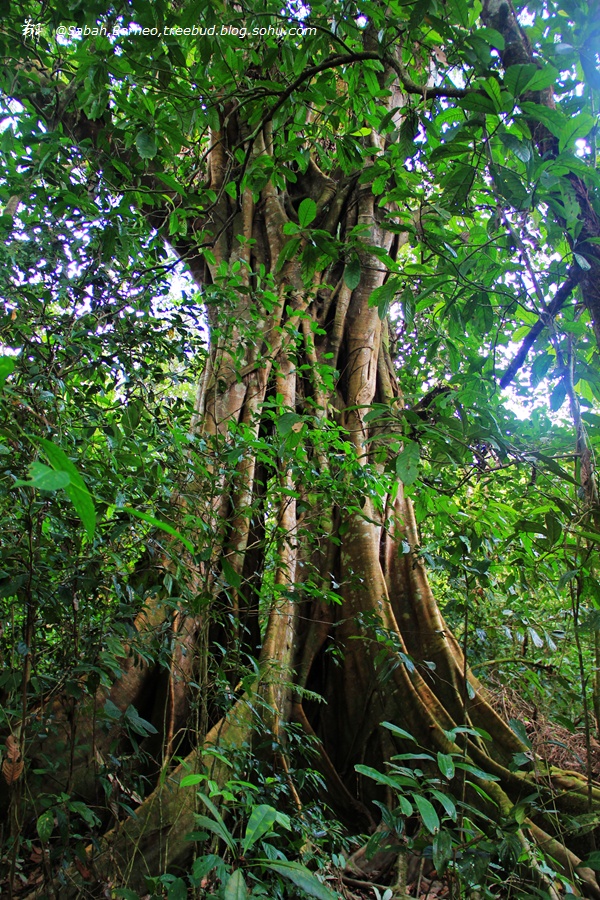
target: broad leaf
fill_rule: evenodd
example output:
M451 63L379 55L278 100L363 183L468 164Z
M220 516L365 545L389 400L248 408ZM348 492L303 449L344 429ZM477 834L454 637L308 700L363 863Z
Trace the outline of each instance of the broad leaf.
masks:
M446 779L450 780L454 777L455 771L454 761L451 755L438 752L437 755L438 766L441 773Z
M419 446L416 442L406 441L403 448L398 454L396 458L396 473L405 486L409 486L415 483L418 477L420 460L420 450Z
M54 829L54 813L50 810L48 810L41 814L37 820L36 825L36 829L39 837L42 842L47 842L52 834Z
M15 366L15 359L11 357L2 356L0 359L0 386L13 371Z
M260 860L261 865L265 868L269 869L290 880L298 887L307 894L317 900L339 900L339 895L337 894L324 884L304 866L299 863L279 861Z
M247 896L247 889L243 874L241 869L237 869L232 874L227 883L224 893L224 900L246 900Z
M416 806L420 814L426 829L432 834L438 833L440 827L440 821L437 813L430 801L418 794L413 794L413 798Z
M35 462L30 465L29 471L30 475L29 480L15 480L15 486L27 486L46 491L55 491L66 487L70 482L70 477L68 473L61 471L57 471L39 462Z
M347 286L350 290L354 290L359 285L361 274L361 270L360 259L354 254L347 263L344 269L344 280Z
M250 818L248 821L244 838L242 844L244 854L265 834L271 830L273 825L277 819L277 812L273 807L263 804L253 808Z
M68 474L69 482L64 488L85 528L87 534L90 539L94 536L96 524L96 514L94 504L89 491L81 475L76 467L67 456L62 449L52 442L40 437L38 440L51 465L56 471Z
M452 858L453 853L452 838L449 832L445 830L442 830L435 835L433 843L433 862L438 876L443 876L449 862Z
M153 137L147 131L142 131L137 134L135 142L138 153L144 159L153 159L157 153L157 146Z
M303 229L312 223L316 217L317 211L317 206L314 200L310 198L305 198L300 204L298 211L299 224Z

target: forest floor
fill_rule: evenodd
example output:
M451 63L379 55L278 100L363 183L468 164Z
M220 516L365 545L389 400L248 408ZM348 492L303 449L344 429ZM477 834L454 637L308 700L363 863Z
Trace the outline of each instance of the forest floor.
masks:
M521 691L514 685L504 685L497 680L487 684L493 705L505 720L517 720L524 727L535 753L551 765L587 775L586 735L580 730L572 731L548 718L534 701L525 700ZM431 860L423 857L409 856L405 896L426 900L457 896L458 885L453 884L452 876L438 877ZM13 884L12 896L17 900L38 889L40 898L44 897L44 884L48 871L48 863L44 864L41 845L33 839L21 860ZM364 882L348 875L339 875L337 883L328 881L347 900L381 900L389 886ZM600 781L600 744L595 737L591 737L591 774L595 781ZM0 897L9 896L8 883L0 881Z

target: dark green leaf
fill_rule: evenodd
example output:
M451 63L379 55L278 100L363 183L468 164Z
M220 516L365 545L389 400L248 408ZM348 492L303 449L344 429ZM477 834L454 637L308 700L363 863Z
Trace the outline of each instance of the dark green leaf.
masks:
M157 145L152 135L145 131L142 131L137 134L135 143L139 154L143 159L153 159L157 153Z
M346 264L344 271L344 280L347 286L350 290L354 290L359 285L361 274L361 269L359 257L357 255L353 255Z
M12 373L15 367L15 359L11 357L1 356L0 359L0 385L5 381L8 376Z
M417 794L413 794L413 798L416 806L419 812L426 829L432 834L436 834L440 828L440 823L438 815L430 801L423 797Z
M452 858L453 852L452 838L449 832L445 830L441 830L434 836L433 845L433 863L438 876L443 876L449 862Z
M415 442L405 441L404 447L396 457L396 473L405 486L409 486L415 483L418 477L420 460L420 450L419 445Z
M36 829L39 837L42 842L47 842L53 833L54 827L54 815L51 810L47 810L38 817L36 824Z
M455 771L454 762L451 755L438 752L437 755L438 767L443 776L450 781L454 777Z

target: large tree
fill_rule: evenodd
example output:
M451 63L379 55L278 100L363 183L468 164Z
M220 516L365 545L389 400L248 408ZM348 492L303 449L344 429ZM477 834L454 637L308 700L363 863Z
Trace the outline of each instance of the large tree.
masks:
M508 437L484 411L510 358L504 348L517 327L528 331L519 357L503 380L513 380L538 335L556 336L553 320L561 310L573 327L598 334L599 221L592 94L598 85L594 44L600 25L582 1L529 3L520 21L510 2L471 4L467 0L339 4L325 0L307 6L131 3L74 7L72 24L44 6L30 5L2 34L7 112L6 226L38 191L81 239L90 226L104 266L140 231L140 214L154 242L165 241L192 274L208 325L209 341L191 426L190 477L172 499L170 542L151 569L178 581L179 606L153 591L136 620L138 649L168 628L172 650L159 678L132 653L111 687L98 688L89 704L122 711L143 706L159 734L148 741L156 760L189 753L126 822L108 834L94 860L94 876L141 888L146 874L159 874L187 853L197 801L193 790L175 788L182 776L203 772L210 757L215 780L226 777L210 748L226 756L267 741L273 771L290 771L290 724L310 739L336 814L362 832L374 827L371 781L356 774L355 765L381 771L393 755L418 745L443 755L461 754L471 767L466 791L493 818L506 815L535 788L542 800L519 838L536 869L536 841L571 875L581 860L559 840L554 809L573 815L589 813L600 793L572 774L513 766L524 745L493 709L439 612L423 563L413 503L423 429L442 416L446 429L437 443L474 473L506 462ZM66 789L87 794L92 754L110 746L115 734L100 729L92 709L80 711ZM553 402L568 396L579 425L571 357L549 338L538 363L538 381L554 364L561 372ZM69 471L50 417L39 447L55 471ZM594 504L594 477L580 428L578 449L584 498ZM70 496L92 533L84 486L73 480ZM427 357L438 358L438 385L419 378ZM190 725L190 683L201 688L201 710ZM594 875L581 869L587 892L600 897ZM58 732L72 725L57 702ZM435 465L427 503L435 505ZM413 389L408 411L400 385ZM221 681L211 676L217 659Z

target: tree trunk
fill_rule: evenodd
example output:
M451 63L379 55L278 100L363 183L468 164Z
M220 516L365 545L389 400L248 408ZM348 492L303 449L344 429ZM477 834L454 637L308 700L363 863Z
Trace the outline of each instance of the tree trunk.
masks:
M295 255L277 268L286 239L283 226L295 220L296 198L284 199L269 182L256 203L247 191L238 205L225 198L215 212L217 222L233 222L213 245L215 260L203 270L202 284L225 285L210 306L211 356L198 401L195 427L205 440L211 486L195 484L197 509L184 502L216 538L196 577L198 593L227 608L230 626L217 634L227 653L239 656L241 644L259 659L259 676L235 701L224 717L215 719L184 762L164 777L132 818L110 833L94 863L97 876L109 880L117 871L123 884L142 889L145 875L156 875L189 854L196 807L194 789L177 787L182 775L211 768L213 778L227 778L225 768L205 753L215 746L230 754L268 730L277 743L273 765L286 768L285 723L294 722L319 741L320 767L328 783L331 800L342 818L363 829L373 828L372 791L367 779L357 779L354 767L360 762L381 769L394 752L408 749L380 724L387 720L409 731L422 746L444 753L460 752L499 781L474 778L497 806L494 814L508 815L512 805L535 790L551 793L559 806L572 813L588 811L586 785L577 778L538 770L535 775L508 770L514 753L524 750L516 736L492 709L481 686L470 673L466 688L464 655L438 610L419 553L419 539L411 503L390 479L384 496L370 488L369 473L382 467L376 428L365 416L373 403L401 403L388 347L387 326L368 299L386 277L372 246L394 254L394 238L378 225L372 192L355 181L329 184L312 164L297 193L317 199L317 226L344 239L361 223L360 283L351 289L344 279L344 262L333 262L307 285L299 260L308 238L303 235ZM175 733L185 725L185 704L172 699L183 692L186 677L173 665L164 715L168 753ZM181 658L194 659L192 636L212 628L210 608L204 618L184 618L176 629L187 645L175 652ZM279 451L262 465L249 448L233 468L226 462L240 433L247 449L265 439ZM447 736L454 727L466 725L492 734L491 744L470 733L461 747ZM322 446L324 432L343 440L342 459L337 462ZM218 193L222 186L218 157L210 157L211 187ZM266 580L267 530L274 541L273 576ZM271 281L269 308L257 288L257 272ZM334 504L319 485L343 480ZM534 835L543 844L549 824L541 814ZM303 703L305 689L323 696L324 704ZM264 619L264 636L246 624ZM579 860L563 852L564 866L574 868ZM593 875L587 871L588 889L598 896ZM224 148L224 140L215 135L212 145ZM261 152L268 155L268 132ZM202 653L215 654L210 642ZM207 538L197 534L199 548Z

